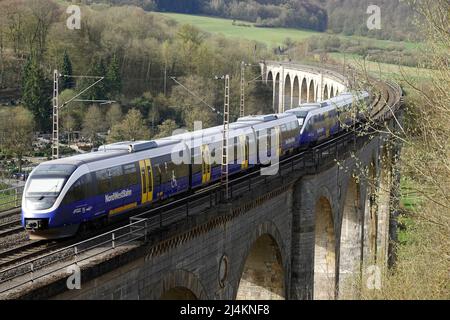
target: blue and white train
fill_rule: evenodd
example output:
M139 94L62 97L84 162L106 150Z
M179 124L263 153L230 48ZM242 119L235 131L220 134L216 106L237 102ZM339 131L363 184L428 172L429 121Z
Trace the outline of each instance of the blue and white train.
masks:
M105 223L137 208L158 205L161 201L197 190L220 180L221 174L223 127L218 126L151 141L124 142L101 146L98 151L46 162L36 167L27 180L22 201L22 225L29 233L31 239L51 239L67 237L75 235L81 225L90 224ZM241 173L266 163L266 158L274 152L279 159L337 134L362 119L362 115L352 111L355 104L368 104L370 95L366 92L360 92L356 95L344 94L321 103L306 104L281 114L243 117L230 124L228 140L229 150L228 170L230 175ZM262 153L260 149L261 145L267 146Z

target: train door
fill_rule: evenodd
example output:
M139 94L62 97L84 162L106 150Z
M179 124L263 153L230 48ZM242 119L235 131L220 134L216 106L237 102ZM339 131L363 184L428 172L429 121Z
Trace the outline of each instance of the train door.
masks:
M276 156L279 157L282 155L282 139L280 126L275 126L276 139L276 143L275 147L277 147L276 152Z
M142 188L141 189L142 194L141 197L141 203L144 204L152 201L153 199L153 173L152 169L151 162L148 158L144 160L140 160L139 163L140 168L141 184Z
M243 160L241 164L241 169L244 170L248 169L249 165L249 139L247 136L243 135L239 137L240 141L241 152L243 156Z
M209 149L208 145L202 145L201 147L202 161L202 184L205 184L210 182L211 178L211 165Z
M147 177L148 179L148 184L147 189L148 187L147 198L147 202L152 202L153 200L154 181L153 176L153 172L152 168L151 161L150 159L146 159L145 161Z

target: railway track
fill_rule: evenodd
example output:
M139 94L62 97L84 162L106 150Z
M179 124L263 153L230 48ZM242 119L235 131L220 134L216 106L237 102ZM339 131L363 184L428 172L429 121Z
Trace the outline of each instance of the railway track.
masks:
M23 231L23 229L21 226L21 221L20 208L15 208L17 209L7 210L9 211L0 212L0 239L4 237L19 233Z
M13 234L18 233L23 231L23 227L21 225L21 218L17 218L8 222L0 223L0 238L8 236Z
M0 270L12 265L22 262L26 260L31 259L48 252L53 249L56 249L68 243L59 242L55 241L51 242L39 240L37 241L30 241L22 245L17 246L4 250L0 252Z

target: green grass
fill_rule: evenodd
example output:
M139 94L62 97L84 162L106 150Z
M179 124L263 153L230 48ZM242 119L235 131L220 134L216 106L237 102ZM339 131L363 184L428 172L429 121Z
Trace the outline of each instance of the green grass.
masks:
M398 218L399 227L398 234L398 239L400 244L406 244L413 240L412 238L416 224L414 217L414 213L419 209L423 200L417 193L415 190L415 182L409 179L403 177L401 180L401 190L400 207L404 209L401 213Z
M16 207L16 201L15 194L12 192L8 194L2 193L0 193L0 212L3 211ZM20 204L20 202L18 199L17 204Z
M190 24L202 30L215 34L221 34L227 37L245 39L264 43L270 47L281 45L286 38L290 38L294 41L302 41L314 36L322 36L328 34L309 30L305 30L285 28L256 28L253 23L237 21L239 23L244 23L252 27L236 26L232 24L233 20L220 18L194 15L169 13L154 13L168 17L182 24ZM381 40L357 36L351 36L337 35L341 39L355 40L381 48L385 48L394 45L402 44L407 49L415 49L421 44L410 42L398 42L387 40Z
M226 37L251 40L264 43L271 48L280 45L288 37L295 41L301 41L313 36L321 35L323 33L306 30L302 30L282 28L260 28L254 27L252 23L247 22L237 21L239 23L244 23L252 27L236 26L232 24L233 20L220 18L184 14L166 13L154 13L163 15L176 21L181 24L190 24L202 30L215 34L221 34Z
M401 180L401 206L406 209L410 211L413 211L417 209L420 205L423 200L418 191L415 191L418 189L415 184L415 182L410 179L403 177Z
M384 63L380 63L366 60L366 68L368 72L378 76L381 74L381 78L395 80L401 82L406 77L411 80L412 79L424 79L429 78L431 70L427 69ZM359 70L364 66L363 58L361 56L354 54L330 53L331 57L336 60L343 63L345 59L346 64L352 65Z

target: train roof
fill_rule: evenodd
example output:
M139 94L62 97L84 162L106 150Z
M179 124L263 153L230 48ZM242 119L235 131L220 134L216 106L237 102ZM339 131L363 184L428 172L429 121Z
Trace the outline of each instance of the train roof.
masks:
M42 164L69 164L77 166L87 163L108 159L127 154L128 152L124 150L109 150L105 151L98 151L82 154L72 156L48 161Z
M223 125L219 125L221 126L216 126L200 130L193 131L187 132L172 136L162 138L159 140L166 141L189 141L194 138L208 137L223 133ZM250 127L253 123L244 123L234 122L229 124L231 130L243 129ZM254 122L255 124L259 122Z
M320 104L304 104L300 106L300 107L292 109L286 111L286 113L293 113L297 111L310 111L321 108L320 107Z
M274 121L279 119L279 115L275 114L272 114L268 115L251 115L239 118L237 121L238 123L249 122L261 123L262 122Z

